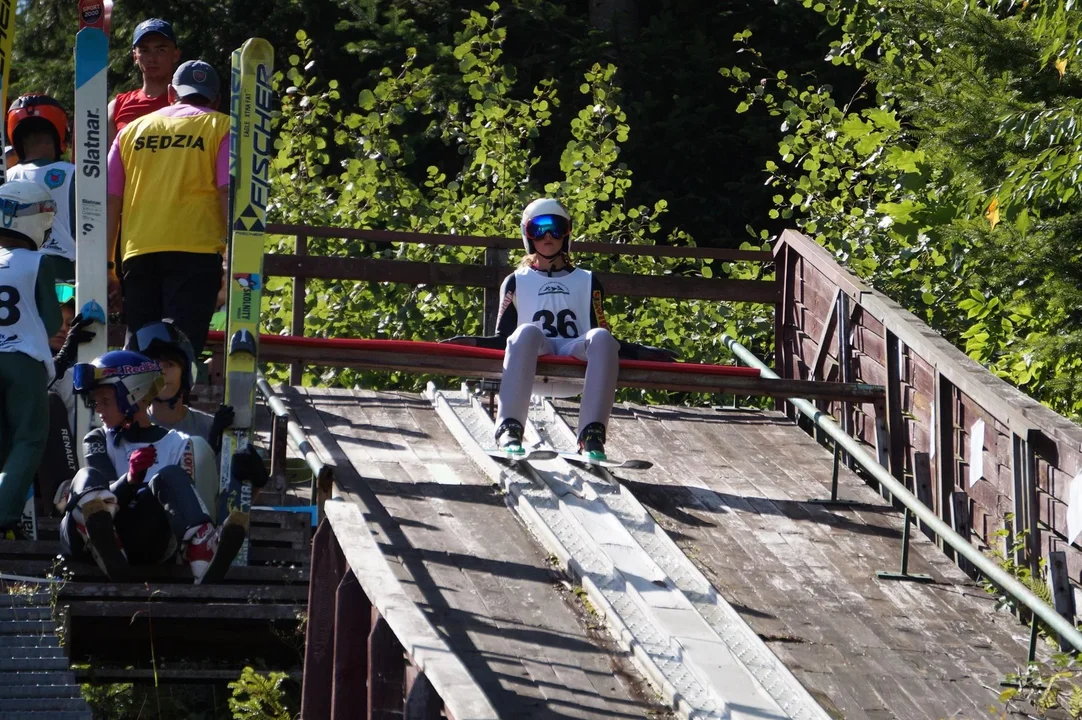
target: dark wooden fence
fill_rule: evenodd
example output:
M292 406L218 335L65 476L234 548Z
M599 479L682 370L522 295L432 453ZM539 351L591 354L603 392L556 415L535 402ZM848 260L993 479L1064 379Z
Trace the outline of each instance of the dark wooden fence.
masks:
M1016 561L1036 568L1039 557L1061 559L1050 554L1063 552L1075 596L1082 585L1082 549L1068 538L1067 517L1071 479L1082 470L1082 429L1043 406L981 367L909 312L844 270L820 245L795 231L786 231L774 247L782 299L776 310L776 367L779 376L792 379L831 379L886 385L885 403L859 406L834 402L824 405L856 437L878 451L882 462L939 516L982 546L1006 553L1017 546ZM1004 542L995 535L1001 528L1010 531Z
M293 278L293 299L290 335L301 337L305 335L307 279L324 279L476 287L484 288L486 333L493 332L499 300L496 296L501 282L508 271L506 259L508 250L521 247L520 241L511 239L271 224L267 228L268 233L295 237L295 254L267 254L264 259L264 275ZM608 294L616 296L678 298L777 304L780 298L778 283L772 280L734 280L723 277L708 278L670 275L661 276L608 273L595 273ZM386 243L453 245L485 248L485 265L405 261L376 258L308 255L308 240L313 237ZM642 257L670 257L724 261L748 261L770 264L775 261L771 252L704 248L575 242L575 253L615 254ZM291 383L300 385L302 373L302 362L291 363Z

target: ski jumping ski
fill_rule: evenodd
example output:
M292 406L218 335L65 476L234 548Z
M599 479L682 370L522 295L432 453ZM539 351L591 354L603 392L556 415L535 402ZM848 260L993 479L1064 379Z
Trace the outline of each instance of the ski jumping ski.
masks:
M547 449L523 449L523 452L517 453L502 449L496 448L483 448L484 452L494 458L511 462L526 462L550 460L555 459L558 455L556 451Z
M77 360L82 363L89 362L107 351L107 264L106 211L107 110L108 92L107 84L108 40L106 33L107 5L101 0L79 0L79 26L75 46L75 136L79 143L74 152L77 171L75 182L77 239L76 248L76 306L83 317L93 320L94 339L78 346ZM91 428L91 410L82 403L76 403L76 437L80 463L84 462L81 439Z
M645 470L652 467L653 463L649 461L638 459L629 459L621 461L595 458L577 452L565 451L558 452L559 457L574 464L583 465L592 465L609 469L640 470Z
M225 403L234 407L235 423L224 435L221 456L220 488L218 517L220 521L238 511L246 515L250 512L252 497L251 484L233 479L233 453L248 448L252 435L262 288L262 270L266 208L270 189L268 175L272 138L271 133L273 48L265 39L251 38L232 56L230 113L231 117L230 145L232 186L230 207L231 238L229 255L225 372ZM248 545L246 540L233 563L246 566Z
M8 107L8 96L10 67L12 59L13 39L15 27L15 3L10 0L0 0L0 103L2 103L0 114L5 114ZM5 117L0 117L0 138L6 143ZM6 178L6 162L4 162L0 177L0 183Z

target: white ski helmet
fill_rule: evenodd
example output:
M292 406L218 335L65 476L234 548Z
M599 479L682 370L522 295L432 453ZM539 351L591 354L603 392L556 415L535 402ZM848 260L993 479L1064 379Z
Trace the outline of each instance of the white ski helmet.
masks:
M563 241L561 253L569 253L571 244L571 219L568 212L559 201L551 198L540 198L529 203L523 211L520 229L524 247L527 253L534 253L533 239L540 237L546 232L552 232L555 237L562 237Z
M0 185L0 233L8 236L30 241L36 249L40 249L49 237L54 216L56 212L56 205L47 190L32 181L24 180L12 180Z

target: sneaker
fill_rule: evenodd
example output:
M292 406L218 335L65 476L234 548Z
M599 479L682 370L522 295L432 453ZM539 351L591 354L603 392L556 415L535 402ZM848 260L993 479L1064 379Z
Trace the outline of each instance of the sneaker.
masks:
M237 553L240 549L247 534L248 522L248 515L235 510L218 529L209 521L195 528L195 532L185 545L183 556L184 561L189 564L195 580L195 584L208 584L221 581L224 577Z
M124 581L131 576L131 568L114 525L112 515L103 500L88 500L81 508L85 523L82 525L76 524L77 531L84 537L92 557L101 570L114 582Z
M592 459L599 460L605 460L606 456L604 446L606 435L606 428L601 422L595 422L589 424L581 430L578 441L579 453L585 455Z
M501 424L495 433L495 437L498 447L502 450L509 453L520 454L524 452L522 445L524 430L523 426L519 421L512 419L505 419Z

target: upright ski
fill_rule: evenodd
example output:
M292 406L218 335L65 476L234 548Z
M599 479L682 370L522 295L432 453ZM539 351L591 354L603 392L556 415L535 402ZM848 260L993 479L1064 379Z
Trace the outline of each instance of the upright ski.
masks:
M5 116L8 105L9 78L15 26L15 3L11 0L0 0L0 114ZM6 145L6 117L0 117L0 144ZM0 182L6 179L6 156L0 168Z
M76 249L76 306L84 317L94 321L90 327L96 335L90 342L78 345L77 362L88 362L107 351L106 309L108 305L107 288L107 262L106 215L107 192L106 179L107 135L107 81L108 41L106 33L106 6L103 0L79 0L80 29L76 37L75 54L75 136L79 145L74 153L78 171L75 180L77 238ZM82 438L91 429L90 409L77 402L75 436L80 462L84 463Z
M218 519L223 520L236 510L248 514L251 507L251 484L238 482L233 478L232 461L234 452L245 449L251 441L260 321L265 220L269 189L272 94L270 81L273 70L273 48L265 39L251 38L234 54L231 78L231 170L232 176L231 223L225 369L225 403L234 407L234 425L225 433L222 446ZM247 544L247 540L235 559L235 564L247 564Z

